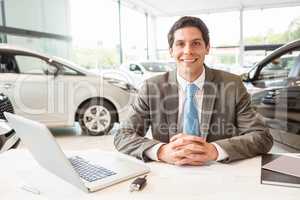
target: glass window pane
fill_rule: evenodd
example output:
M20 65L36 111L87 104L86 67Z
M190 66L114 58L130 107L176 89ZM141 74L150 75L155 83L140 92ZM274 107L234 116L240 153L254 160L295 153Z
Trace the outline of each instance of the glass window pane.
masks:
M295 40L300 38L299 26L300 20L300 13L299 15L300 6L296 7L288 7L267 9L257 10L249 10L244 11L244 35L246 44L277 44L284 43Z
M79 75L78 72L68 67L64 66L62 66L63 68L63 74L66 75Z
M57 68L48 64L43 60L35 57L25 56L20 55L16 55L15 58L20 71L20 73L27 74L54 74Z
M126 62L134 60L146 60L146 50L147 46L146 29L146 19L145 14L138 11L132 9L124 5L121 9L122 25L121 23L122 31L122 38L124 62Z
M261 70L259 79L261 80L268 79L286 78L290 75L291 70L299 70L297 69L296 69L298 64L300 63L300 50L296 50L287 53L278 57L274 59L269 63Z
M83 67L90 69L97 68L106 68L117 65L119 62L119 46L118 13L118 5L116 1L106 0L70 0L71 14L71 32L73 40L72 43L71 60Z

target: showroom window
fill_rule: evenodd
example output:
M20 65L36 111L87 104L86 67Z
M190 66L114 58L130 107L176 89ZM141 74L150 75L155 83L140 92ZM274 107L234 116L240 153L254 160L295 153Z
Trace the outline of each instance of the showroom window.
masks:
M116 66L119 62L119 47L118 12L118 3L110 0L73 0L70 1L71 15L71 21L72 43L71 60L83 67L89 69L98 69L109 68L112 66Z
M2 32L0 36L0 43L6 43L49 54L69 59L70 57L70 51L72 38L70 37L69 1L56 1L34 0L28 1L8 0L2 1L0 1L1 9L1 15L0 19Z
M147 41L146 34L146 19L145 14L140 12L141 11L134 10L126 6L122 6L121 10L122 22L122 37L124 53L123 58L124 58L124 62L128 62L134 60L146 60Z
M244 60L245 65L252 66L257 62L273 51L263 50L263 45L276 44L283 44L299 39L299 25L300 17L299 12L300 6L294 7L274 8L270 9L250 10L244 11L244 41L245 45L257 45L262 47L262 50L253 51L245 51L245 55Z
M206 64L212 67L217 68L226 69L231 67L235 67L238 63L238 57L239 49L237 46L239 42L239 12L224 12L222 13L208 14L195 16L202 19L207 26L209 30L210 38L210 45L211 47L209 55L206 58ZM180 16L175 17L160 17L157 21L157 41L158 53L159 59L166 60L171 60L167 38L167 35L170 29L174 22L180 18ZM224 21L226 21L226 26L224 26ZM231 46L233 48L227 48L227 46Z

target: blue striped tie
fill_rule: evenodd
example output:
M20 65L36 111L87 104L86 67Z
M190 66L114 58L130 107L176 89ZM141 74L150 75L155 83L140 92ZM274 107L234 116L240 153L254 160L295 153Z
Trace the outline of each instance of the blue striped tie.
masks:
M183 129L184 133L192 135L196 135L199 136L199 124L198 111L195 100L194 99L195 94L199 88L194 84L188 84L186 88L186 97L184 105L184 110L183 121L184 121L183 125Z

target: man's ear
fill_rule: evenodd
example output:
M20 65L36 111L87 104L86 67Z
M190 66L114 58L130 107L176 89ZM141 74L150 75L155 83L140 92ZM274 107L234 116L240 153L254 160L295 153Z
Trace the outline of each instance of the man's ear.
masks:
M169 53L172 58L173 58L173 49L171 48L169 48Z
M210 50L210 43L208 43L206 47L206 55L208 55Z

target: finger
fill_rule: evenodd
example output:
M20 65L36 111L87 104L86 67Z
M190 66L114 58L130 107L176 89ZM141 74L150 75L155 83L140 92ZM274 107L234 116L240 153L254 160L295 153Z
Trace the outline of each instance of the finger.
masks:
M190 149L191 147L196 148L202 146L203 146L202 149L204 149L206 142L202 142L201 139L199 139L196 141L192 139L188 139L193 137L183 137L181 138L180 138L171 143L170 143L172 148L174 149L178 149L177 148L189 145L191 145Z
M180 133L178 134L174 135L176 136L171 137L170 142L172 142L184 136L186 134Z
M190 162L189 165L196 166L201 166L205 164L202 162Z
M183 148L188 149L195 153L207 153L208 150L206 145L201 144L193 142L193 143L188 144L184 146L183 146L177 148Z
M190 150L186 149L179 149L181 150L174 151L173 155L172 156L176 159L181 159L192 153Z
M170 143L171 147L174 149L176 149L180 147L194 143L195 143L195 142L188 140L184 138L180 138Z
M179 160L174 163L176 165L181 165L179 166L184 165L189 165L198 166L203 165L203 162L198 161L194 161L188 158L184 158L184 159Z
M187 155L186 154L186 158L187 158L195 162L203 162L203 163L208 161L208 158L206 154L196 153L192 153Z
M176 165L180 165L178 166L183 165L187 165L192 162L191 160L187 158L185 158L177 160L174 164Z
M207 150L205 146L206 145L199 144L194 142L189 144L176 147L177 150L184 149L190 150L193 153L199 153L203 154L207 152Z
M171 138L171 142L174 141L175 141L179 139L183 139L187 140L201 143L205 143L206 141L205 139L199 136L196 136L184 134L180 134L176 135Z

